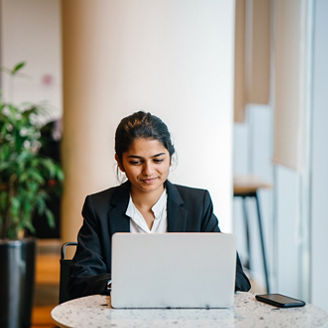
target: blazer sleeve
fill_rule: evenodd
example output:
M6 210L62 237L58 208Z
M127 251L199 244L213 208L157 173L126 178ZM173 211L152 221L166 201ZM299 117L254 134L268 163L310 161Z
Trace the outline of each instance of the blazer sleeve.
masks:
M213 205L208 191L205 191L203 203L204 212L203 213L202 227L202 231L207 232L220 232L218 224L218 220L213 212ZM248 291L251 287L249 280L245 274L242 268L238 253L236 255L236 270L235 287L235 291Z
M70 278L69 291L71 298L75 298L95 294L107 294L108 292L106 288L107 282L111 277L106 264L103 259L102 255L103 253L101 241L101 230L95 209L92 203L92 199L89 195L85 201L82 212L83 218L83 224L78 234L78 246L75 255L74 255Z

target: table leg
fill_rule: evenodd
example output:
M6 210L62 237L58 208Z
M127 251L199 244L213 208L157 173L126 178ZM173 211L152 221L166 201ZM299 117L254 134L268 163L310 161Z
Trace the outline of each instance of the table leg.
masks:
M257 192L255 194L256 203L258 218L258 225L260 237L261 247L263 260L263 264L265 277L267 293L271 292L270 291L267 262L266 257L263 232L262 223L262 219L260 207L259 200Z

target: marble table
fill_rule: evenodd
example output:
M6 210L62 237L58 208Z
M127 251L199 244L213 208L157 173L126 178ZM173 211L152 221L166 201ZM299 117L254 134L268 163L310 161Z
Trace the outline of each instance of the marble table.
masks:
M254 295L250 293L238 293L235 295L234 306L229 309L126 309L112 309L110 306L110 297L106 296L97 295L80 298L63 303L57 306L52 310L51 315L56 324L62 327L107 327L126 328L136 327L140 328L149 327L164 328L177 327L226 327L224 328L236 327L241 328L246 327L250 327L254 328L259 327L302 327L306 328L323 327L328 327L328 313L315 306L308 304L304 307L298 308L281 309L256 301Z

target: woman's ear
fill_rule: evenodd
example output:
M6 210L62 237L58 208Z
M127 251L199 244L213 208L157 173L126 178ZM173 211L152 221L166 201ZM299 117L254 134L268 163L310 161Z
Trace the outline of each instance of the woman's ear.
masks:
M124 168L117 154L115 154L115 159L119 168L122 172L125 172Z

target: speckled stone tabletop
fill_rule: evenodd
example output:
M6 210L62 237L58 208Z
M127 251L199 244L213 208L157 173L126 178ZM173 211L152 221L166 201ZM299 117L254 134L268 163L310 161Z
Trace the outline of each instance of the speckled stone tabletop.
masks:
M149 327L164 328L175 327L226 327L224 328L236 327L240 328L245 327L259 328L269 327L302 327L306 328L321 327L328 327L328 313L315 306L308 304L304 307L298 308L281 309L256 301L254 295L250 293L238 293L235 295L234 306L229 309L128 309L121 310L117 309L110 308L110 297L106 296L97 295L80 298L63 303L57 306L52 310L51 315L56 324L62 327L108 327L127 328L136 327L140 328Z

